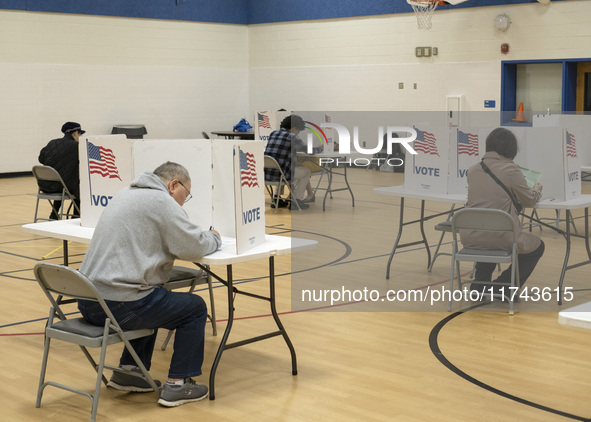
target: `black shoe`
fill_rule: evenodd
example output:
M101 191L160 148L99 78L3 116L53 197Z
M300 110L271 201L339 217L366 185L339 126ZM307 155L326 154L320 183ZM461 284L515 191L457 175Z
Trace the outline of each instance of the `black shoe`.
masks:
M305 199L301 202L308 203L314 203L315 201L315 195L313 195L312 198L308 199Z
M278 208L284 208L289 206L289 201L288 201L284 199L280 198L278 202ZM271 208L275 208L275 199L274 199L271 204Z
M300 210L298 209L304 210L309 208L310 207L309 205L304 203L303 201L295 199L292 199L290 204L289 207L290 210ZM299 204L299 208L298 206Z

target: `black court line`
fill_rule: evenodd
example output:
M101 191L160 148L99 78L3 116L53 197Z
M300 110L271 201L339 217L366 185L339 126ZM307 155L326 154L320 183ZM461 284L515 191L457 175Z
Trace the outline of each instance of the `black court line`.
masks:
M1 250L0 249L0 253L24 259L38 261L38 258L35 258L24 255L18 254L13 253Z
M455 318L470 310L474 309L481 306L487 305L489 303L484 303L473 306L463 311L456 312L440 321L431 331L429 337L429 345L432 352L437 359L446 367L451 371L473 384L488 391L521 404L529 406L539 410L555 414L567 418L579 421L587 422L591 422L591 418L587 418L569 413L533 402L506 392L498 389L482 382L464 372L457 367L446 358L441 351L438 344L438 335L446 324Z
M26 239L15 240L4 242L0 242L0 245L8 245L20 243L33 242L34 242L41 239L38 238L30 238ZM55 238L51 238L46 237L42 239L53 239ZM0 226L0 228L2 227L4 226Z

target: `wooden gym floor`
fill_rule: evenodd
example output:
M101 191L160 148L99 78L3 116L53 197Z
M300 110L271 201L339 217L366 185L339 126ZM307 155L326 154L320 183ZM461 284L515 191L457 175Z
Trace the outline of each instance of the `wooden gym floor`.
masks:
M355 196L355 208L345 192L335 193L323 213L320 200L301 213L280 209L276 215L267 205L266 219L267 233L313 238L321 242L317 251L276 258L278 309L297 352L299 375L292 376L288 349L279 337L225 352L216 375L216 401L205 400L171 409L158 406L154 394L122 393L103 387L98 410L98 421L159 421L165 418L207 421L562 421L591 419L591 331L558 325L556 304L550 301L536 313L519 303L515 316L509 316L502 305L494 313L485 305L482 312L456 312L464 307L456 303L453 313L446 312L446 303L412 309L351 300L334 306L300 302L301 285L336 286L342 284L397 289L430 286L448 286L450 257L439 257L431 273L426 271L426 252L412 247L394 257L391 280L385 280L385 267L398 225L399 199L373 194L374 187L402 184L402 175L357 169L348 171ZM2 421L84 421L90 417L89 399L54 388L47 388L40 409L34 408L48 303L33 278L32 267L41 259L61 264L61 241L22 233L21 225L33 221L36 187L32 177L0 179L0 206L4 213L0 226L0 282L2 287L0 328ZM48 367L48 378L93 390L94 372L77 347L55 341ZM231 342L274 329L265 303L238 296ZM554 237L550 230L536 230L546 244L546 252L527 285L554 288L564 255L564 239ZM206 328L206 357L200 382L205 383L225 324L227 305L225 288L215 283L219 336L212 336L209 324ZM242 288L256 293L266 293L267 260L234 266L234 275ZM589 266L568 271L564 285L575 288L577 297L588 301ZM155 349L151 373L158 379L165 380L172 349ZM70 243L71 266L78 267L83 258L86 245ZM582 239L575 239L571 259L581 262L585 257ZM420 202L407 200L407 217L417 219ZM425 227L431 245L439 239L432 219ZM444 212L449 206L427 202L428 212ZM111 362L119 360L120 347L113 347L109 354ZM411 242L419 231L411 227L405 232ZM49 206L43 203L42 214L49 214ZM461 269L464 277L470 272L468 267ZM591 191L585 182L583 192ZM166 334L160 332L159 344Z

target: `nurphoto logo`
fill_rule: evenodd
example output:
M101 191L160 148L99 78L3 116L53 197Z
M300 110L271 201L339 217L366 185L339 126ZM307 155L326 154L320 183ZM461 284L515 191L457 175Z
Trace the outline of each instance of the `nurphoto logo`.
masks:
M405 163L401 158L389 157L392 153L394 144L399 144L406 149L407 152L413 155L417 153L410 144L417 139L417 133L414 128L402 126L388 126L385 133L383 125L378 127L378 142L376 146L372 148L365 148L360 144L359 137L359 130L358 126L353 126L353 148L358 153L373 156L370 158L361 158L349 159L325 157L320 157L320 164L345 164L365 167L376 162L378 166L384 163L391 166L401 166ZM315 128L320 130L321 134L326 138L322 130L328 128L336 130L339 142L339 154L351 154L351 137L349 131L345 126L335 123L328 123L322 123ZM313 133L307 133L307 139L308 153L313 154ZM381 152L384 148L384 141L385 143L388 158L375 158L374 154ZM314 131L315 134L322 143L322 138L318 132ZM399 137L393 137L392 133L396 133ZM327 143L329 150L333 145Z

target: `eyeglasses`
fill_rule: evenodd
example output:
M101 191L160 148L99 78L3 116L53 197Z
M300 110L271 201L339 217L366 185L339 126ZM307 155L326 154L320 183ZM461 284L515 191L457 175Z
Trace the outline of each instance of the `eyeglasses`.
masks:
M190 191L179 181L178 183L187 191L188 195L185 199L184 203L190 202L189 201L192 197L192 195Z

